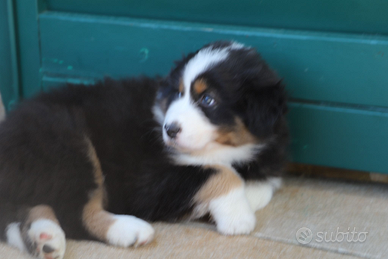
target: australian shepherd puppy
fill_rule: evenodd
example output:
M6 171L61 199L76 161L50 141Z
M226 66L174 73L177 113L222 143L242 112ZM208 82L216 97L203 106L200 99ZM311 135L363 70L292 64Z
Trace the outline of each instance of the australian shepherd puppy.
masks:
M39 258L62 259L65 252L65 238L99 240L111 245L123 247L144 245L152 240L155 231L147 221L175 221L185 217L193 219L207 215L213 219L219 232L226 235L249 234L255 227L255 211L268 203L279 184L278 178L284 170L287 159L288 132L285 115L287 109L284 88L280 80L254 49L235 42L214 42L180 60L168 76L161 80L146 78L115 80L107 79L92 86L69 85L23 102L0 124L0 233L2 240Z

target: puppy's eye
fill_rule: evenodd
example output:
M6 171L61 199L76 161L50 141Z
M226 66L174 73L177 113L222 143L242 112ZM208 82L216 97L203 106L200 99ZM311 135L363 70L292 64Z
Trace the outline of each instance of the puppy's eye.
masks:
M205 107L210 107L215 105L216 103L215 99L212 97L208 95L203 95L201 99L200 100L200 104Z
M176 92L175 95L175 99L178 99L182 97L182 92Z

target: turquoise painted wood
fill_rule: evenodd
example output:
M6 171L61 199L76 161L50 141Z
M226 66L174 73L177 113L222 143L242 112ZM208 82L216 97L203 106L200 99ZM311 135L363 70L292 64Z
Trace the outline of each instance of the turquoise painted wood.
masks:
M268 62L284 77L292 98L369 105L388 106L388 37L366 36L259 29L243 27L220 26L189 23L166 22L147 20L67 14L52 12L46 12L40 15L42 58L42 70L44 75L64 77L90 77L138 75L144 73L150 75L167 73L175 60L180 58L182 54L195 50L208 42L220 39L230 39L239 41L257 48Z
M305 0L205 0L188 1L184 0L146 0L142 1L126 0L47 0L49 10L119 16L128 16L134 18L142 18L210 23L215 24L240 25L259 27L311 30L368 33L388 33L388 1L384 0L323 0L319 1Z
M15 34L15 23L14 19L13 2L10 0L5 1L0 1L0 71L0 89L4 105L7 110L13 106L19 99L18 67L16 47Z
M387 145L388 143L388 109L371 109L365 110L352 107L327 105L323 105L307 103L296 103L292 102L290 106L289 118L292 137L292 160L300 163L304 163L336 167L339 168L348 168L367 171L388 173Z
M40 70L41 66L40 47L38 21L38 16L39 8L43 6L43 2L34 0L17 0L15 2L16 22L18 26L16 32L18 53L18 57L20 62L19 67L20 74L19 85L23 97L30 97L41 90L41 77Z
M15 39L18 59L19 85L22 97L28 97L42 90L60 86L67 82L79 82L89 84L105 76L120 77L143 74L151 75L168 73L175 60L180 58L182 54L195 50L210 41L221 39L237 40L257 48L274 69L285 79L291 98L289 118L292 135L292 159L297 162L377 172L388 173L388 160L386 155L388 150L388 27L388 2L379 0L337 0L318 1L299 0L291 2L284 0L271 0L213 1L200 0L196 1L158 0L140 1L110 0L15 0L15 21L18 26Z

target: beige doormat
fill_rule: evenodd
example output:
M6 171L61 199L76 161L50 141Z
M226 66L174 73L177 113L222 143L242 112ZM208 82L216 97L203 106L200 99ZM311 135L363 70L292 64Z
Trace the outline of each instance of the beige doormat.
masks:
M297 231L301 228L310 228L312 235L312 240L304 246L344 254L349 254L365 258L388 258L388 185L379 183L344 182L332 180L312 179L290 178L285 181L285 186L275 196L272 203L262 210L256 213L259 222L253 235L270 240L275 240L291 244L299 244L296 238Z
M329 180L290 178L285 181L284 187L275 196L271 203L264 209L256 213L258 223L254 232L248 236L227 237L217 234L213 225L198 223L165 224L161 223L154 224L156 233L155 240L149 245L144 247L123 249L107 246L101 243L84 241L78 242L69 240L65 259L72 259L151 258L182 258L186 259L203 258L328 258L387 258L388 252L388 185L368 183L349 183ZM0 259L24 259L30 257L4 244L0 244ZM304 236L296 235L298 230L303 227L311 229L311 235ZM347 240L341 240L340 233L344 233L354 231L354 235L348 234ZM361 235L361 241L356 241L355 236L362 232L367 232L364 239ZM302 245L297 240L301 242L312 241ZM319 243L321 235L324 240Z

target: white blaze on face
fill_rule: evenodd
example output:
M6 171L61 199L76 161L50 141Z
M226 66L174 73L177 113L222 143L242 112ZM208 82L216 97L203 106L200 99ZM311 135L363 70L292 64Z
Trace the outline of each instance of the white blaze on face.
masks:
M203 148L209 143L213 141L216 137L216 127L212 124L193 100L190 93L190 89L193 82L199 75L218 63L225 60L228 56L230 50L244 48L242 44L234 43L227 47L212 50L212 46L201 50L185 65L182 81L184 85L184 96L181 98L174 101L168 109L165 116L164 125L169 125L172 123L176 123L180 126L181 130L173 142L179 148L187 150L199 150ZM163 135L164 141L167 143L172 143L164 128Z
M197 150L202 149L205 145L213 140L216 128L209 121L199 108L195 106L195 105L190 98L189 94L185 94L184 97L172 103L167 112L165 119L165 125L168 125L172 123L176 123L181 127L181 131L174 140L176 147L186 150ZM167 135L166 130L163 130L163 136L164 140L168 143L170 138Z

